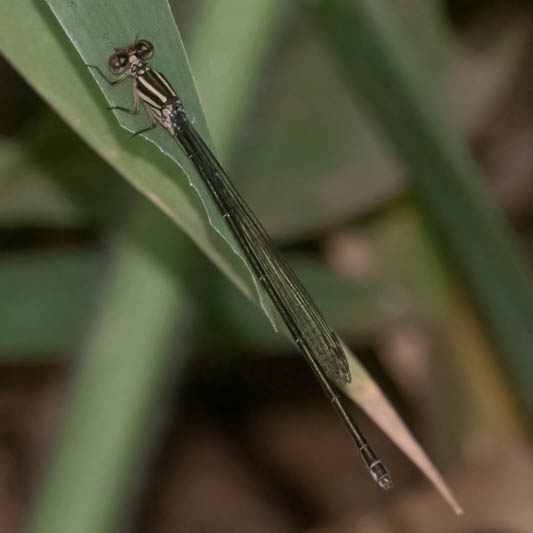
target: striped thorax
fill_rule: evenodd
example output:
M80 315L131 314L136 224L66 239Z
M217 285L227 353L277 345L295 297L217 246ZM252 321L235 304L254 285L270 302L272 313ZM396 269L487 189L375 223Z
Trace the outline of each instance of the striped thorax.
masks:
M152 125L159 123L174 136L179 128L180 121L187 120L182 103L170 84L162 74L153 70L147 62L153 55L153 45L147 40L143 39L128 47L116 49L114 54L110 58L108 64L111 71L118 76L117 82L129 76L134 78L134 87L135 109L138 110L140 101L144 104Z

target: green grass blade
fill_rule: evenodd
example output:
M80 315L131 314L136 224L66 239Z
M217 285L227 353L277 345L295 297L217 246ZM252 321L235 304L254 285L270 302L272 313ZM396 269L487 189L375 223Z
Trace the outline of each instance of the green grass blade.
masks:
M170 360L179 360L184 354L171 354L170 345L187 315L187 301L180 283L167 262L161 260L161 254L165 254L164 239L153 249L145 245L148 238L153 238L153 215L145 206L142 215L137 217L133 228L122 239L117 252L100 314L85 348L80 369L69 399L63 423L64 427L31 514L28 531L35 533L65 533L74 531L81 533L116 531L125 494L131 491L142 452L147 442L146 435L152 433L155 408L168 381ZM171 226L174 260L182 261L189 247Z
M371 0L329 0L314 4L311 9L351 88L364 94L374 110L386 132L404 158L411 172L414 185L427 209L440 225L475 294L480 308L501 344L506 362L511 368L529 412L533 414L533 359L530 354L533 343L533 287L530 269L526 267L515 239L501 215L493 205L482 183L482 176L463 142L438 110L438 103L428 82L427 75L413 51L413 44L401 30L387 2Z
M97 64L104 70L113 47L129 43L141 31L145 37L153 40L157 50L154 68L160 67L179 91L196 126L208 138L205 123L179 35L166 1L160 0L149 2L120 0L116 2L56 2L56 13L64 16L62 24L82 53L82 60L48 6L27 0L0 4L0 18L10 21L12 31L0 32L0 47L4 55L35 89L84 140L143 194L149 198L188 234L218 267L249 297L258 299L252 278L231 235L213 206L188 160L166 132L159 128L149 135L152 144L141 138L132 139L117 123L117 117L128 130L137 130L147 124L145 117L115 116L110 112L93 75L83 62ZM130 103L132 97L131 86L110 88L102 83L102 88L111 102ZM39 36L39 47L34 44L35 34ZM172 160L161 152L170 153Z
M275 41L273 37L281 23L286 10L285 0L257 0L250 2L239 0L208 0L199 16L190 44L190 60L209 125L218 153L227 156L247 108L246 102L250 100L249 96L259 81L265 57Z

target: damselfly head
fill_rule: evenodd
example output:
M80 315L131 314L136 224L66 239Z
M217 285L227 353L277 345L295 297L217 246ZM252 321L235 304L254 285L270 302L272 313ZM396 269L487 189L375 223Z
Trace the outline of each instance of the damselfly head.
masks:
M109 59L108 65L110 70L115 74L119 75L125 72L129 65L134 70L134 65L139 68L140 64L148 60L153 56L154 48L151 42L142 38L141 40L136 40L135 43L127 47L121 48L115 48L115 52Z
M120 74L125 71L128 65L129 61L129 54L122 50L124 49L120 49L116 52L109 58L108 65L110 71L116 74Z

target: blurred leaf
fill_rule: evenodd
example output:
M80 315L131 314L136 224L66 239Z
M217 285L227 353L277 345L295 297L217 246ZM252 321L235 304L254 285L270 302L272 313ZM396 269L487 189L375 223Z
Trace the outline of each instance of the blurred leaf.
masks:
M376 268L379 277L383 278L382 297L382 304L388 308L391 316L405 315L406 310L411 316L424 315L429 319L441 319L446 313L450 304L448 293L449 287L447 270L440 252L429 229L423 225L423 221L410 202L406 202L394 209L390 209L375 223L369 226L368 239L375 244Z
M323 52L306 34L300 31L295 33L283 52L283 63L275 65L275 69L265 82L265 102L257 112L257 118L242 147L236 155L237 179L240 189L273 235L282 240L292 240L320 233L324 227L338 224L349 218L366 213L378 207L400 192L404 186L399 166L373 124L369 122L363 110L350 102L349 96Z
M313 258L298 254L290 254L290 262L306 286L312 287L315 299L333 326L350 341L373 337L391 321L423 314L426 318L441 317L449 309L443 273L430 243L412 212L400 207L345 236L344 247L354 245L365 248L371 262L367 275L339 275L339 266L332 268ZM102 257L96 249L75 252L38 252L6 255L0 267L0 287L9 297L0 301L0 316L5 317L0 338L0 353L10 361L17 360L19 354L55 358L63 351L72 351L79 342L88 319L94 311L95 290L103 273ZM196 297L207 316L203 324L198 324L197 342L205 349L238 345L243 350L252 349L272 352L286 349L288 340L267 326L260 312L246 299L237 295L233 286L210 269L208 262L200 259L196 269L202 270L202 282L194 284ZM157 235L168 234L170 243L180 235L177 229L172 232L162 215L156 220L148 219L150 226L157 228ZM411 261L405 262L404 257L412 257Z
M198 15L189 47L191 65L209 124L218 153L223 154L222 161L227 160L238 133L253 92L261 80L265 59L271 50L287 9L286 3L282 0L258 0L251 2L240 0L208 0L203 2L203 8Z
M116 207L134 196L129 193L130 188L118 179L112 168L99 157L48 108L40 112L19 131L16 137L0 139L0 182L3 192L0 202L0 224L13 226L18 225L71 226L86 225L101 217L121 217Z
M363 102L353 101L328 58L302 17L294 16L291 21L291 33L280 45L278 56L284 60L273 61L261 87L262 99L254 115L253 131L248 131L242 147L236 155L237 169L236 178L239 188L275 238L288 241L315 236L324 229L379 208L404 189L403 169L375 121L368 113ZM449 60L451 45L443 17L436 1L409 0L393 3L399 18L424 54L425 61L431 67L436 87L440 88L444 69Z
M2 192L0 199L0 226L11 226L27 224L60 224L65 225L80 221L82 215L42 167L30 160L24 147L6 138L0 138L0 185Z
M83 62L46 6L24 0L20 2L0 4L1 19L11 21L10 30L0 34L0 45L4 54L12 64L54 108L70 126L82 136L87 143L189 234L201 248L238 287L252 298L256 293L252 288L252 279L229 232L211 203L188 159L169 135L159 128L150 133L149 138L156 146L139 138L132 139L117 124L117 119L108 111L92 74L83 63L100 65L104 69L112 48L130 42L139 31L154 42L157 51L153 67L163 65L166 75L179 91L191 118L205 136L206 130L182 44L167 3L161 0L148 3L120 1L111 4L100 0L87 4L58 2L56 7L64 25L70 27L69 33L76 36L76 44L82 53ZM131 86L110 87L97 78L110 102L131 102ZM131 130L136 131L146 123L146 118L121 115L116 117ZM176 167L175 161L184 169L194 186L193 190ZM206 201L204 206L216 230L210 223L198 199L197 189ZM40 35L39 46L34 46L34 35ZM172 160L160 151L171 154ZM231 243L235 253L226 244Z
M0 264L0 346L2 357L10 356L10 363L14 360L20 361L20 356L47 357L72 349L81 339L83 329L93 311L98 286L102 271L102 257L94 249L74 252L38 252L4 255Z
M161 240L153 241L153 231L162 227L153 224L153 206L144 203L130 229L122 235L100 311L85 346L75 385L70 395L64 419L64 429L54 451L54 460L49 464L30 516L28 532L103 532L116 530L126 494L130 493L141 456L147 445L147 438L154 430L154 412L166 387L180 374L175 367L183 364L187 343L178 341L179 354L169 349L177 331L184 335L187 322L188 302L179 278L175 273L177 264L186 265L190 246L170 223L166 227L170 234L160 234ZM169 235L173 235L173 247L170 255L166 242Z
M468 278L480 307L501 344L507 364L512 370L528 409L533 412L533 360L530 355L533 338L533 286L530 271L524 263L514 237L500 214L494 207L483 186L481 174L464 145L439 111L425 72L421 67L407 38L400 29L388 4L382 1L360 0L353 2L330 0L312 5L312 11L352 89L356 92L360 89L368 99L390 137L410 168L416 189L431 214L438 222Z

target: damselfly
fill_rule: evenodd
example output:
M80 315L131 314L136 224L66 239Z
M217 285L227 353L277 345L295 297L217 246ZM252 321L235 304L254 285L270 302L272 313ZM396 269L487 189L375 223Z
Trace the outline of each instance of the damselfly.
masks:
M235 188L210 149L187 117L181 100L163 75L151 69L148 63L154 52L153 45L149 41L142 39L127 47L115 49L108 62L109 69L117 77L110 81L98 67L93 66L108 83L115 85L130 77L134 79L133 94L134 105L132 109L118 106L110 108L138 115L141 105L146 111L151 125L137 133L141 133L162 125L179 143L196 168L210 195L241 248L252 270L277 310L296 344L311 367L326 394L350 432L372 477L384 489L392 488L392 480L386 468L370 447L362 433L342 404L339 396L329 381L341 388L352 380L345 353L335 332L330 328L295 274L276 249L262 226Z

